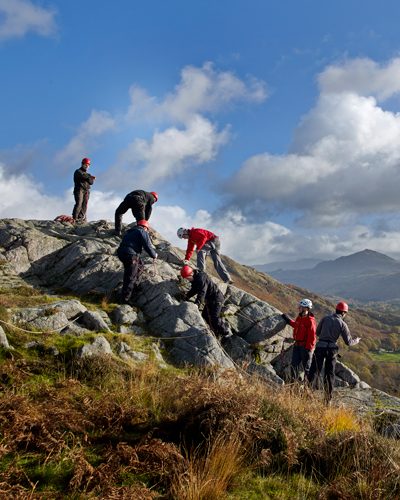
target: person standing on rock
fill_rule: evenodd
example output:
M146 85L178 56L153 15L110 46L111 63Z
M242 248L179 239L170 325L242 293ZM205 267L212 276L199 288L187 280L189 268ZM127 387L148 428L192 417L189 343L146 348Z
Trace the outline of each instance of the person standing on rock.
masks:
M293 347L291 366L291 376L293 380L300 380L300 367L302 364L306 380L308 380L314 351L316 343L316 325L315 318L311 310L313 305L311 300L304 298L299 303L299 313L296 319L292 320L288 315L282 314L283 320L293 328L293 336L295 343Z
M185 263L189 262L196 246L197 248L197 266L200 271L205 271L206 267L206 259L208 254L210 254L217 272L220 277L224 282L232 284L233 282L228 272L221 259L220 252L220 242L219 237L210 231L199 228L195 228L187 229L182 227L177 230L177 236L182 239L188 239L187 249L185 256Z
M72 217L76 223L80 224L87 222L87 207L91 188L96 178L95 176L91 175L86 171L90 168L91 160L88 158L83 158L81 162L81 167L74 172L74 191L75 205L73 209Z
M115 211L115 235L121 236L122 226L122 216L130 209L137 222L144 220L149 221L152 211L152 205L158 201L158 194L155 192L149 192L141 190L136 190L129 193L124 199Z
M143 270L143 263L139 255L144 249L151 258L156 259L157 254L149 236L148 231L149 225L147 220L139 220L137 225L126 232L117 250L117 255L123 264L124 270L122 293L122 301L127 304L131 298L134 287L137 283Z
M352 338L348 326L343 320L349 309L347 303L341 301L336 306L335 313L324 317L319 323L316 332L318 339L316 346L314 359L310 371L309 377L310 383L313 383L316 374L320 375L325 362L324 381L324 385L326 401L329 403L332 397L335 379L335 368L338 355L338 347L337 342L340 336L342 337L347 346L352 346L358 344L361 339L360 337Z
M189 300L196 295L195 304L199 306L204 301L204 307L202 313L202 317L210 327L217 337L227 337L231 336L230 330L220 316L222 307L224 302L224 296L218 287L204 271L198 270L193 270L189 265L184 265L181 270L181 276L191 282L191 289L186 293L185 300Z

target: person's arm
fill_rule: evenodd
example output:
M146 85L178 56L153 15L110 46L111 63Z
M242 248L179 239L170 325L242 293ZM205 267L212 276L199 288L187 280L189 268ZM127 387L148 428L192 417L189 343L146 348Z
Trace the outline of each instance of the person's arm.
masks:
M191 283L191 288L187 293L185 299L188 300L194 296L199 294L201 290L201 281L200 281L195 277L193 281Z
M324 317L319 323L316 330L316 336L319 337L321 333L322 326L324 321Z
M145 210L145 220L149 220L152 212L152 204L149 202L147 202Z
M314 317L310 317L309 327L307 331L306 343L305 348L310 351L314 349L316 344L316 323Z
M185 256L185 260L189 261L194 251L195 245L194 241L190 239L190 236L187 244L187 248Z
M293 328L294 328L295 324L295 320L294 322L288 315L284 313L284 314L281 315L285 322Z
M157 254L149 236L147 232L143 232L143 246L144 250L148 253L148 255L154 259L157 258Z
M353 338L352 337L350 333L350 331L347 325L344 321L342 321L341 334L342 337L347 346L352 346L358 344L361 339L359 337Z

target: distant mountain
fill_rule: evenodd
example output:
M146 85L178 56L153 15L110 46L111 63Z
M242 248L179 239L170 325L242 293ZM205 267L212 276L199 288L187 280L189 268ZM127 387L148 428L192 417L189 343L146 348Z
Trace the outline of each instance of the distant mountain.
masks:
M294 261L281 261L265 264L254 265L254 268L260 271L270 273L274 271L293 270L298 270L311 269L322 261L319 259L307 258L303 259Z
M325 295L342 297L365 302L372 301L388 301L400 298L400 262L384 254L371 250L366 250L338 258L334 260L321 262L311 269L305 270L279 270L270 272L271 276L284 283L290 283Z

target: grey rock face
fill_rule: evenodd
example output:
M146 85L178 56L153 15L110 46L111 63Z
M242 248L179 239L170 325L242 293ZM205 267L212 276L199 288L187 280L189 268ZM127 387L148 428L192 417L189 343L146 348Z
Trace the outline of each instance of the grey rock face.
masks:
M64 328L69 325L69 321L64 312L48 307L41 308L30 308L22 309L14 313L12 317L12 321L20 325L26 325L34 328L38 330L47 332L54 331L60 331Z
M0 346L5 349L11 349L11 347L9 343L6 335L2 327L0 325Z
M104 320L101 315L98 311L85 311L82 316L81 321L84 326L90 330L97 331L110 331L110 330L107 324Z
M149 358L150 357L146 354L141 352L137 352L133 350L132 350L130 346L124 342L119 342L119 343L116 348L116 353L123 359L127 360L131 360L139 362L143 362L148 360Z
M78 352L77 356L81 358L88 357L101 356L108 355L112 355L112 350L110 345L108 341L104 337L99 335L94 340L91 344L87 344L81 347Z
M124 325L133 324L138 318L137 312L128 304L123 304L114 309L112 313L112 318L114 322L118 325Z

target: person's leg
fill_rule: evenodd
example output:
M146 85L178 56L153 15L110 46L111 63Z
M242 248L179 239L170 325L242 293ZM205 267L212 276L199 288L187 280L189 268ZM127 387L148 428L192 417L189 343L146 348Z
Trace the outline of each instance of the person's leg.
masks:
M205 271L206 269L206 260L208 252L208 249L207 244L203 246L201 250L197 251L197 268L201 271Z
M322 371L325 359L325 353L326 349L324 348L318 348L317 346L314 353L314 357L311 366L308 378L310 385L313 385L315 378L315 377L319 378ZM317 386L318 388L318 383Z
M290 372L290 376L292 381L298 380L299 379L300 371L300 365L302 361L302 357L301 352L302 347L297 345L293 346Z
M73 209L72 216L76 222L79 218L83 201L83 191L80 189L75 189L74 192L75 204Z
M128 204L124 199L119 206L117 208L115 212L115 232L118 236L119 235L121 234L122 224L122 220L123 214L125 214L129 208Z
M87 210L89 195L89 191L87 191L83 193L81 209L78 217L82 222L86 222L87 220Z
M122 294L122 298L126 303L130 300L133 290L135 284L138 267L138 260L137 256L131 256L127 255L129 256L124 256L122 261L124 266L124 272Z
M304 371L305 377L304 375L304 380L308 380L309 376L309 374L313 358L313 351L309 351L304 346L302 349L302 363Z
M216 270L221 279L225 282L231 281L231 278L226 268L221 259L220 254L220 243L219 238L215 238L214 240L210 242L210 254L214 264Z
M335 349L327 349L327 354L325 364L325 378L324 376L325 383L326 397L327 401L331 401L332 397L335 379L335 369L338 351L336 347Z

